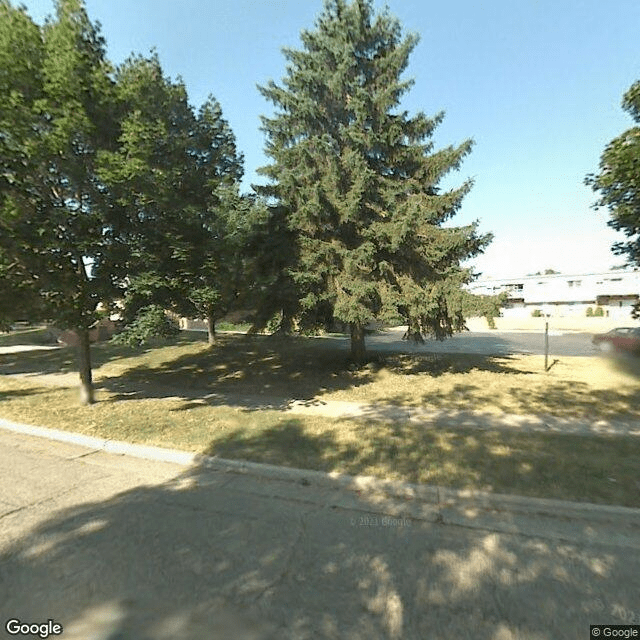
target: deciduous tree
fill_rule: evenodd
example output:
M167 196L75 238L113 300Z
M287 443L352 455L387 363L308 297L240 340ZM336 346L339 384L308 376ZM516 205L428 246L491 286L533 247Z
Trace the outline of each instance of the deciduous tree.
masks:
M631 263L640 264L640 81L636 81L623 96L622 107L632 118L636 124L609 143L602 154L600 161L600 172L596 174L589 174L585 181L599 196L594 208L607 207L612 217L607 224L617 231L623 231L627 238L627 242L618 242L613 245L613 252L618 255L626 255Z
M237 186L242 174L242 155L237 152L234 136L217 101L210 96L196 114L188 101L186 89L181 80L173 81L164 74L156 54L146 58L136 55L122 65L117 74L118 94L125 110L119 147L116 151L101 155L101 175L127 213L131 226L119 232L126 237L132 265L126 299L126 314L131 317L140 309L150 304L157 304L191 317L203 317L208 323L210 344L215 341L215 321L229 310L237 296L241 272L242 236L246 226L243 216L250 208L249 199L240 197Z
M117 120L114 110L112 76L99 28L89 20L82 0L57 0L55 17L48 19L42 29L32 22L24 10L2 0L0 4L0 92L3 98L0 108L0 250L3 272L2 297L10 296L12 291L19 291L17 311L33 320L51 320L62 327L73 329L79 336L79 367L83 402L94 402L88 330L97 319L96 311L98 303L115 295L121 267L113 259L110 242L104 230L114 226L117 210L109 206L104 188L94 169L98 152L113 145L117 136Z

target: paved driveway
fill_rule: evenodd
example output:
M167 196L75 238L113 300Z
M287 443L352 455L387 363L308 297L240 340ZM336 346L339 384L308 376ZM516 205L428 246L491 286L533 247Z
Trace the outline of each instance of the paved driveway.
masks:
M578 510L561 517L454 503L449 506L381 495L365 489L358 492L302 479L286 481L237 473L224 473L199 466L186 467L114 455L0 430L0 618L39 623L50 619L64 626L63 640L369 639L586 640L590 624L640 622L640 512L604 516Z

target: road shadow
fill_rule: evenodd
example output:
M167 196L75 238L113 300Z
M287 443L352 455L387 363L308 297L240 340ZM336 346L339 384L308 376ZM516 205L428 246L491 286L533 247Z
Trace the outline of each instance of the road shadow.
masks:
M411 516L412 498L386 502L365 489L346 492L338 482L317 486L312 482L267 482L245 475L215 473L200 465L159 481L112 490L94 480L82 504L64 498L46 516L42 511L5 518L0 560L0 595L3 617L31 621L55 620L63 625L65 640L313 640L348 638L355 640L450 640L453 636L487 640L514 638L578 640L586 636L589 623L624 622L637 615L637 592L640 557L628 549L574 542L593 527L577 520L570 535L555 537L555 521L538 523L534 531L517 536L488 529L480 514L466 516L467 526L447 525L447 513L428 507L420 518ZM517 526L516 517L506 513L499 516L504 527Z

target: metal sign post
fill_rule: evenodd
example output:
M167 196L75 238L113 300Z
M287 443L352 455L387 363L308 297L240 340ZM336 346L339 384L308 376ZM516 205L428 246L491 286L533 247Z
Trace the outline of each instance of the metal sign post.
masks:
M548 330L548 322L545 322L545 357L544 368L545 372L548 371L548 353L549 349Z

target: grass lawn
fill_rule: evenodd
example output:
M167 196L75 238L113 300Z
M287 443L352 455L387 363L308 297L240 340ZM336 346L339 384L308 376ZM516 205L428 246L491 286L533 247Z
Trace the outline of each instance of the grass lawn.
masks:
M216 348L208 350L202 334L186 334L173 344L135 350L103 344L92 347L98 404L88 407L78 406L73 349L0 355L0 373L37 374L32 378L0 377L0 417L116 439L302 468L360 473L410 481L525 495L640 507L640 438L583 436L462 428L426 429L412 423L341 419L289 413L267 408L266 399L339 400L394 403L428 408L523 413L547 413L564 417L640 419L640 395L634 361L613 362L598 358L563 358L544 374L539 356L492 357L462 354L382 357L360 372L346 368L347 353L324 339L281 339L222 335ZM55 379L62 387L40 374L70 374ZM226 401L223 394L234 394L238 402Z
M30 327L5 333L0 333L0 347L20 345L55 345L56 341L52 332L47 327Z

